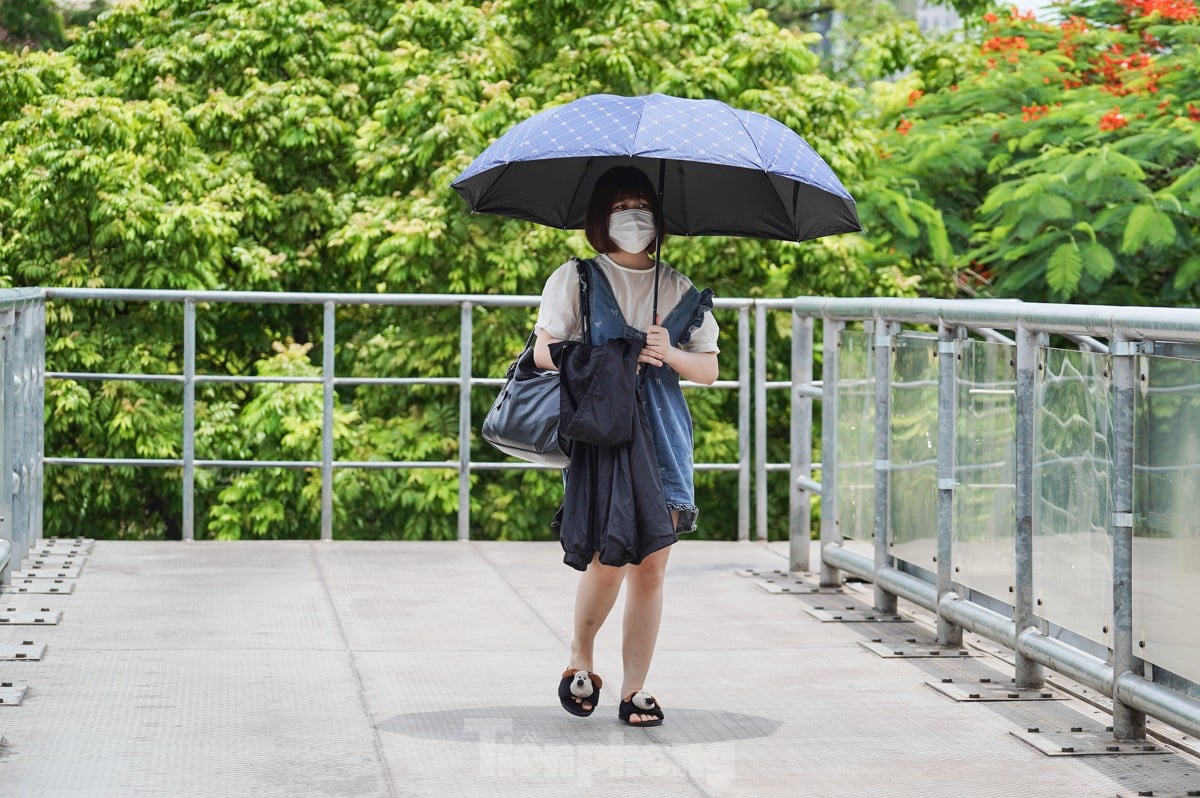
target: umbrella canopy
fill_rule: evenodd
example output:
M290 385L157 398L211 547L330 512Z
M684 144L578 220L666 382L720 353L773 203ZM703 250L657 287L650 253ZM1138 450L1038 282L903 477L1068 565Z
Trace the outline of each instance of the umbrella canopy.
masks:
M799 241L861 229L853 199L823 159L793 130L765 115L733 108L716 100L694 100L656 94L641 96L591 95L534 115L513 127L484 151L452 184L474 212L492 213L561 228L582 228L592 188L600 175L615 165L638 166L659 189L667 232L682 235L728 235Z

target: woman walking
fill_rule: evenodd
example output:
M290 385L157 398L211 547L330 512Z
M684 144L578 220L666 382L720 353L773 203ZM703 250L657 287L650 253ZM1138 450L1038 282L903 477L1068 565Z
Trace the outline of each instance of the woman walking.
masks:
M718 328L711 315L712 291L699 292L685 276L663 263L658 270L651 255L661 244L662 221L652 184L639 169L617 166L601 176L593 191L585 219L585 235L599 256L585 261L589 315L581 310L579 264L573 259L556 270L545 283L536 329L535 361L540 368L562 368L568 379L566 348L552 345L570 342L601 348L614 339L630 341L630 361L636 353L637 397L613 396L613 401L632 401L645 432L651 465L648 476L630 485L632 497L616 496L616 503L629 504L612 511L612 499L596 496L598 484L610 484L594 477L595 458L577 466L577 454L567 472L567 495L558 520L567 563L582 570L576 596L570 660L559 684L560 703L572 715L589 716L596 708L602 681L594 672L594 640L625 584L626 598L622 630L623 668L619 719L633 726L657 726L663 722L663 710L645 687L662 617L664 576L670 549L678 534L694 531L698 511L694 499L692 423L679 380L709 385L718 378ZM646 496L653 497L654 507L645 508ZM641 527L633 531L619 527L630 524Z

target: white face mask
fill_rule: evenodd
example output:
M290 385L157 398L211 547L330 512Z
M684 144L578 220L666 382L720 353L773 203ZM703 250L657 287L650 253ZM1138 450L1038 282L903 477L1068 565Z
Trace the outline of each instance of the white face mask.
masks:
M630 209L615 212L610 215L609 236L623 251L635 254L643 252L654 242L656 235L654 216L651 211L642 209Z

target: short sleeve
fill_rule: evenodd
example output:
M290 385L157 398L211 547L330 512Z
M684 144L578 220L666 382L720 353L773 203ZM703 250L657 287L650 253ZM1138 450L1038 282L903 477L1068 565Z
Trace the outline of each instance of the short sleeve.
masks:
M681 346L682 350L690 352L713 353L719 353L717 342L719 334L719 328L711 312L705 312L700 326L692 331L689 341Z
M554 339L562 341L569 340L580 341L582 334L579 303L580 291L578 272L575 265L576 261L571 260L561 266L553 272L544 285L536 324L536 328L544 331Z

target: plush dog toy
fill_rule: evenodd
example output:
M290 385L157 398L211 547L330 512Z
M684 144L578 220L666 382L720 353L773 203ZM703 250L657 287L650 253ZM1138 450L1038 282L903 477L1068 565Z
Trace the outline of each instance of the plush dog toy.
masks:
M582 699L587 699L591 697L596 690L588 672L584 670L577 670L573 676L570 687L571 694Z
M656 702L652 695L644 691L636 691L631 698L631 702L638 710L647 711L654 710L657 706Z

